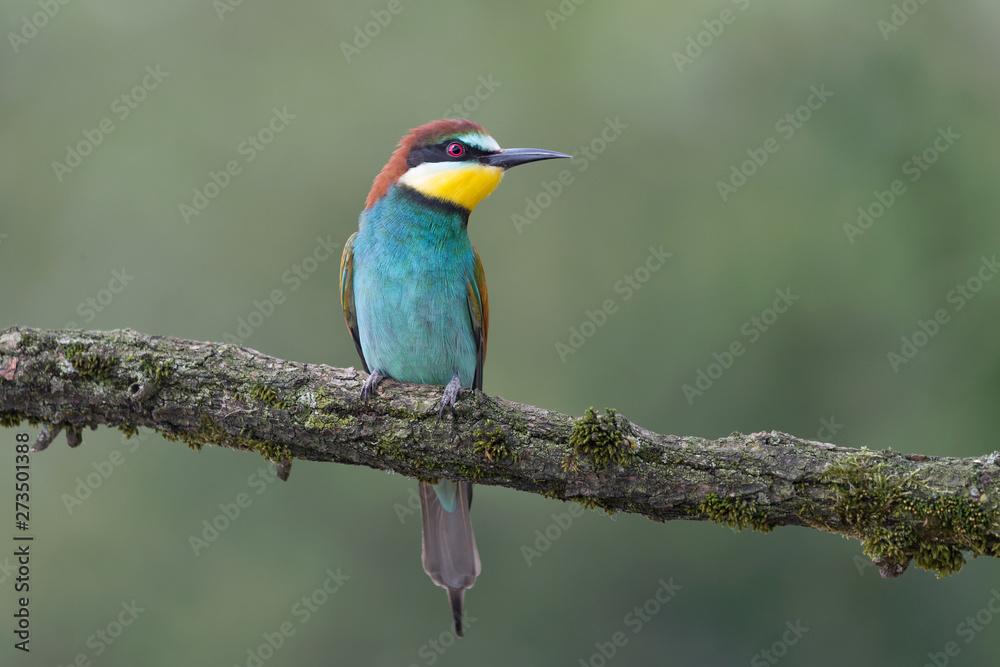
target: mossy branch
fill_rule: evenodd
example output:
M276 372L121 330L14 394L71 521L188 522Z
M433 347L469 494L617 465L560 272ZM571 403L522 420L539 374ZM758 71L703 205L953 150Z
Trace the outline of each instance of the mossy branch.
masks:
M377 398L366 404L359 397L364 372L284 361L238 346L144 335L130 330L95 332L11 328L0 331L0 426L13 427L24 421L42 428L34 448L43 450L64 430L71 446L80 445L82 429L107 425L132 435L144 427L197 449L207 444L254 451L278 464L277 475L287 478L293 458L363 465L423 479L447 478L508 487L617 512L634 512L656 520L711 520L739 529L750 528L766 532L783 525L806 526L859 539L884 576L899 576L911 562L944 576L960 570L967 554L1000 557L1000 453L965 459L846 448L774 432L732 435L717 440L658 434L642 429L610 410L577 418L470 391L462 391L454 418L437 417L442 388L384 381Z

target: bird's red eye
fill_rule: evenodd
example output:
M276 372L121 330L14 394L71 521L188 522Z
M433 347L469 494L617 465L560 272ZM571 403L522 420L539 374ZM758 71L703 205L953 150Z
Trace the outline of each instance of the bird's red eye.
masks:
M449 156L454 157L461 157L465 152L465 147L460 143L456 142L452 142L447 146L446 150Z

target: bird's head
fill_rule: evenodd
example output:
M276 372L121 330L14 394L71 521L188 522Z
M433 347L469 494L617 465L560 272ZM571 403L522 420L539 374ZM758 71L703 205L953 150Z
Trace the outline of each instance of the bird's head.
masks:
M441 201L470 211L497 187L505 170L517 165L540 160L572 157L565 154L546 150L519 148L502 150L495 140L477 123L463 119L441 119L412 129L401 139L395 152L375 180L366 202L367 209L384 196L392 185L398 183L411 188L431 199Z

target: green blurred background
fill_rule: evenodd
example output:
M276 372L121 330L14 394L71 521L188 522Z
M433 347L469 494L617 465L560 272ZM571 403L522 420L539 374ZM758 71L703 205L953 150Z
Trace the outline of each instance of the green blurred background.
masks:
M218 342L277 288L285 298L244 343L278 358L340 366L359 365L338 306L338 255L315 263L298 284L286 277L324 242L340 246L353 230L372 180L406 129L444 115L466 115L487 127L502 145L545 148L594 157L519 167L472 216L470 231L488 272L493 320L484 386L489 393L574 414L608 405L653 431L708 436L776 429L851 446L963 457L993 452L1000 423L999 281L988 282L960 309L947 296L1000 250L998 159L1000 11L996 3L784 2L441 2L359 3L172 2L15 0L0 7L5 44L0 47L0 326L118 328ZM288 484L267 484L263 459L218 448L195 453L148 432L129 442L103 428L71 452L62 443L33 460L33 651L25 657L11 648L12 577L2 575L3 664L67 665L82 654L95 665L254 665L250 654L287 621L295 629L264 665L603 665L597 644L626 633L609 664L764 665L923 664L955 642L948 664L983 665L1000 661L998 628L959 626L985 608L999 582L1000 562L980 558L949 579L915 569L887 582L860 555L860 544L815 531L785 528L765 537L704 523L655 524L638 516L585 513L564 530L551 528L570 505L497 488L479 487L474 514L484 572L466 602L474 621L465 639L451 646L446 596L420 570L419 515L406 512L416 482L368 469L297 462ZM242 492L253 502L198 556L188 541ZM703 394L688 401L682 389L736 340L747 349ZM893 368L887 357L942 307L950 318L908 363ZM609 298L618 308L576 353L561 359L555 348ZM240 170L189 223L179 210L233 159ZM660 246L673 256L626 300L614 287ZM636 632L625 616L657 593L661 579L683 588ZM777 149L724 201L717 187L773 137ZM861 235L844 232L898 178L906 189ZM325 583L327 568L350 578L306 619L293 606ZM134 600L144 611L111 645L93 637ZM122 463L78 506L65 499L113 456ZM764 331L753 326L781 289L799 298ZM267 127L276 111L294 115L261 151L240 145ZM14 431L2 431L1 488L11 489ZM547 530L559 538L528 565L522 549ZM912 182L904 164L927 150L936 160ZM99 143L66 173L67 148L88 142ZM529 225L515 225L528 197L545 206ZM553 199L541 196L564 168L574 179ZM625 125L608 144L597 141L609 120ZM108 290L115 271L130 275L123 291ZM809 110L811 87L833 94ZM809 628L799 639L785 623Z

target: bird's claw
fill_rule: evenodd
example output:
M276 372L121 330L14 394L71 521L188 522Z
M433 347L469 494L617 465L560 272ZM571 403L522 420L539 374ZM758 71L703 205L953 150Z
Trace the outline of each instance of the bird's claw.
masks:
M443 419L444 412L446 407L450 407L454 417L456 414L455 405L461 386L461 382L457 373L445 387L438 416Z
M364 383L361 392L361 398L363 402L367 403L371 397L375 395L378 386L382 379L386 377L379 369L374 369Z

